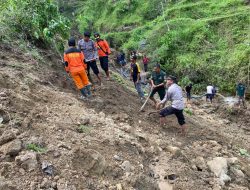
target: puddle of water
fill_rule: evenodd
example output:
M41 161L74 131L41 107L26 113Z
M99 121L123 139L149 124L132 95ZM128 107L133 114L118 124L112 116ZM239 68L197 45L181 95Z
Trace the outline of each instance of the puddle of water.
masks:
M159 189L162 190L173 190L173 186L169 184L169 183L164 181L160 181L159 184Z

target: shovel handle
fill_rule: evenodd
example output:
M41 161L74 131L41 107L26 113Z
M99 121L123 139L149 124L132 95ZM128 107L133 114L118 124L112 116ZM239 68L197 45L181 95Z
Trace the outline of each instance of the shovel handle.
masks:
M140 109L140 111L144 111L143 110L149 99L153 91L153 88L151 88L151 90L146 100Z

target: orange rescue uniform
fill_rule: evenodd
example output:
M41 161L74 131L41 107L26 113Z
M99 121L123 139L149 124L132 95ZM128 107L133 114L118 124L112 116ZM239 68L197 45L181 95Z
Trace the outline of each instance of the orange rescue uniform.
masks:
M98 53L99 57L104 57L109 55L110 53L111 55L111 51L109 46L106 40L100 40L95 43L97 44L95 44L98 49Z
M86 71L87 66L84 62L84 56L82 52L76 48L70 48L64 53L65 69L66 71L70 73L75 83L75 84L79 90L85 87L85 86L89 85L89 82Z

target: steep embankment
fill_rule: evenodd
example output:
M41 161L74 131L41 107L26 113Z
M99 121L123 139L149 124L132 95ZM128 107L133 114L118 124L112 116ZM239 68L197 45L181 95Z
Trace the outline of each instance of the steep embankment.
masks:
M249 135L243 130L234 125L219 119L215 122L214 117L195 106L191 107L194 116L188 116L187 120L190 127L188 137L181 137L177 132L175 117L169 117L167 126L163 128L158 126L159 122L157 118L137 111L141 104L135 94L113 78L111 82L104 82L104 87L98 87L93 93L95 98L88 102L79 101L79 95L70 80L64 81L64 72L59 61L55 60L53 52L47 52L43 63L33 59L28 53L24 55L20 52L16 52L11 48L1 47L0 64L0 116L1 120L0 137L0 169L0 189L27 189L92 190L116 189L133 190L174 189L193 190L228 189L247 190L249 186L249 157L239 156L239 148L249 148ZM217 168L222 173L211 172L211 167ZM209 104L203 109L207 111L213 109ZM217 163L208 162L215 158ZM150 104L145 110L151 110ZM46 175L52 172L52 176ZM237 159L226 159L236 157Z
M108 39L113 46L126 50L135 49L144 52L149 55L152 61L151 66L156 62L160 62L168 73L175 74L179 79L181 84L186 86L191 80L194 84L194 90L201 90L205 88L208 82L212 82L219 87L221 91L231 92L235 92L235 84L238 80L242 80L247 83L250 47L250 7L246 0L205 0L201 1L193 0L177 0L173 1L155 0L150 1L144 0L137 0L129 1L125 0L117 1L108 1L104 5L102 0L90 1L79 2L78 23L81 32L86 29L88 30L99 31Z

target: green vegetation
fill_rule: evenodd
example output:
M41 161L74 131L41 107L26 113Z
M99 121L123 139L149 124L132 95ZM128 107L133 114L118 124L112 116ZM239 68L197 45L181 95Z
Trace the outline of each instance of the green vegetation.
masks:
M132 86L130 86L128 82L120 75L114 72L112 72L111 76L113 80L117 81L117 82L126 88L132 91L132 92L136 92L135 88Z
M31 143L27 145L27 149L30 150L41 153L43 153L47 151L46 148L40 146L32 143Z
M189 109L185 108L184 111L184 112L190 116L194 115L193 114L193 112Z
M89 126L84 125L80 125L79 127L78 125L77 131L80 133L90 133L91 129L91 127Z
M164 67L167 73L175 74L180 80L180 84L184 85L192 81L195 89L203 89L209 81L219 86L220 90L230 92L234 92L235 84L239 79L247 82L250 47L250 6L243 0L204 0L200 1L194 0L153 0L149 1L143 0L121 0L117 1L109 0L105 2L101 0L92 1L87 0L78 2L78 8L77 20L80 32L82 32L86 29L94 31L100 31L110 42L112 46L126 50L135 49L148 54L153 62L160 62Z
M51 0L6 0L0 2L0 42L7 43L11 43L14 45L19 47L20 44L23 43L36 46L40 48L46 48L55 42L56 40L57 44L61 43L68 37L69 29L69 21L64 17L60 15L57 5Z

